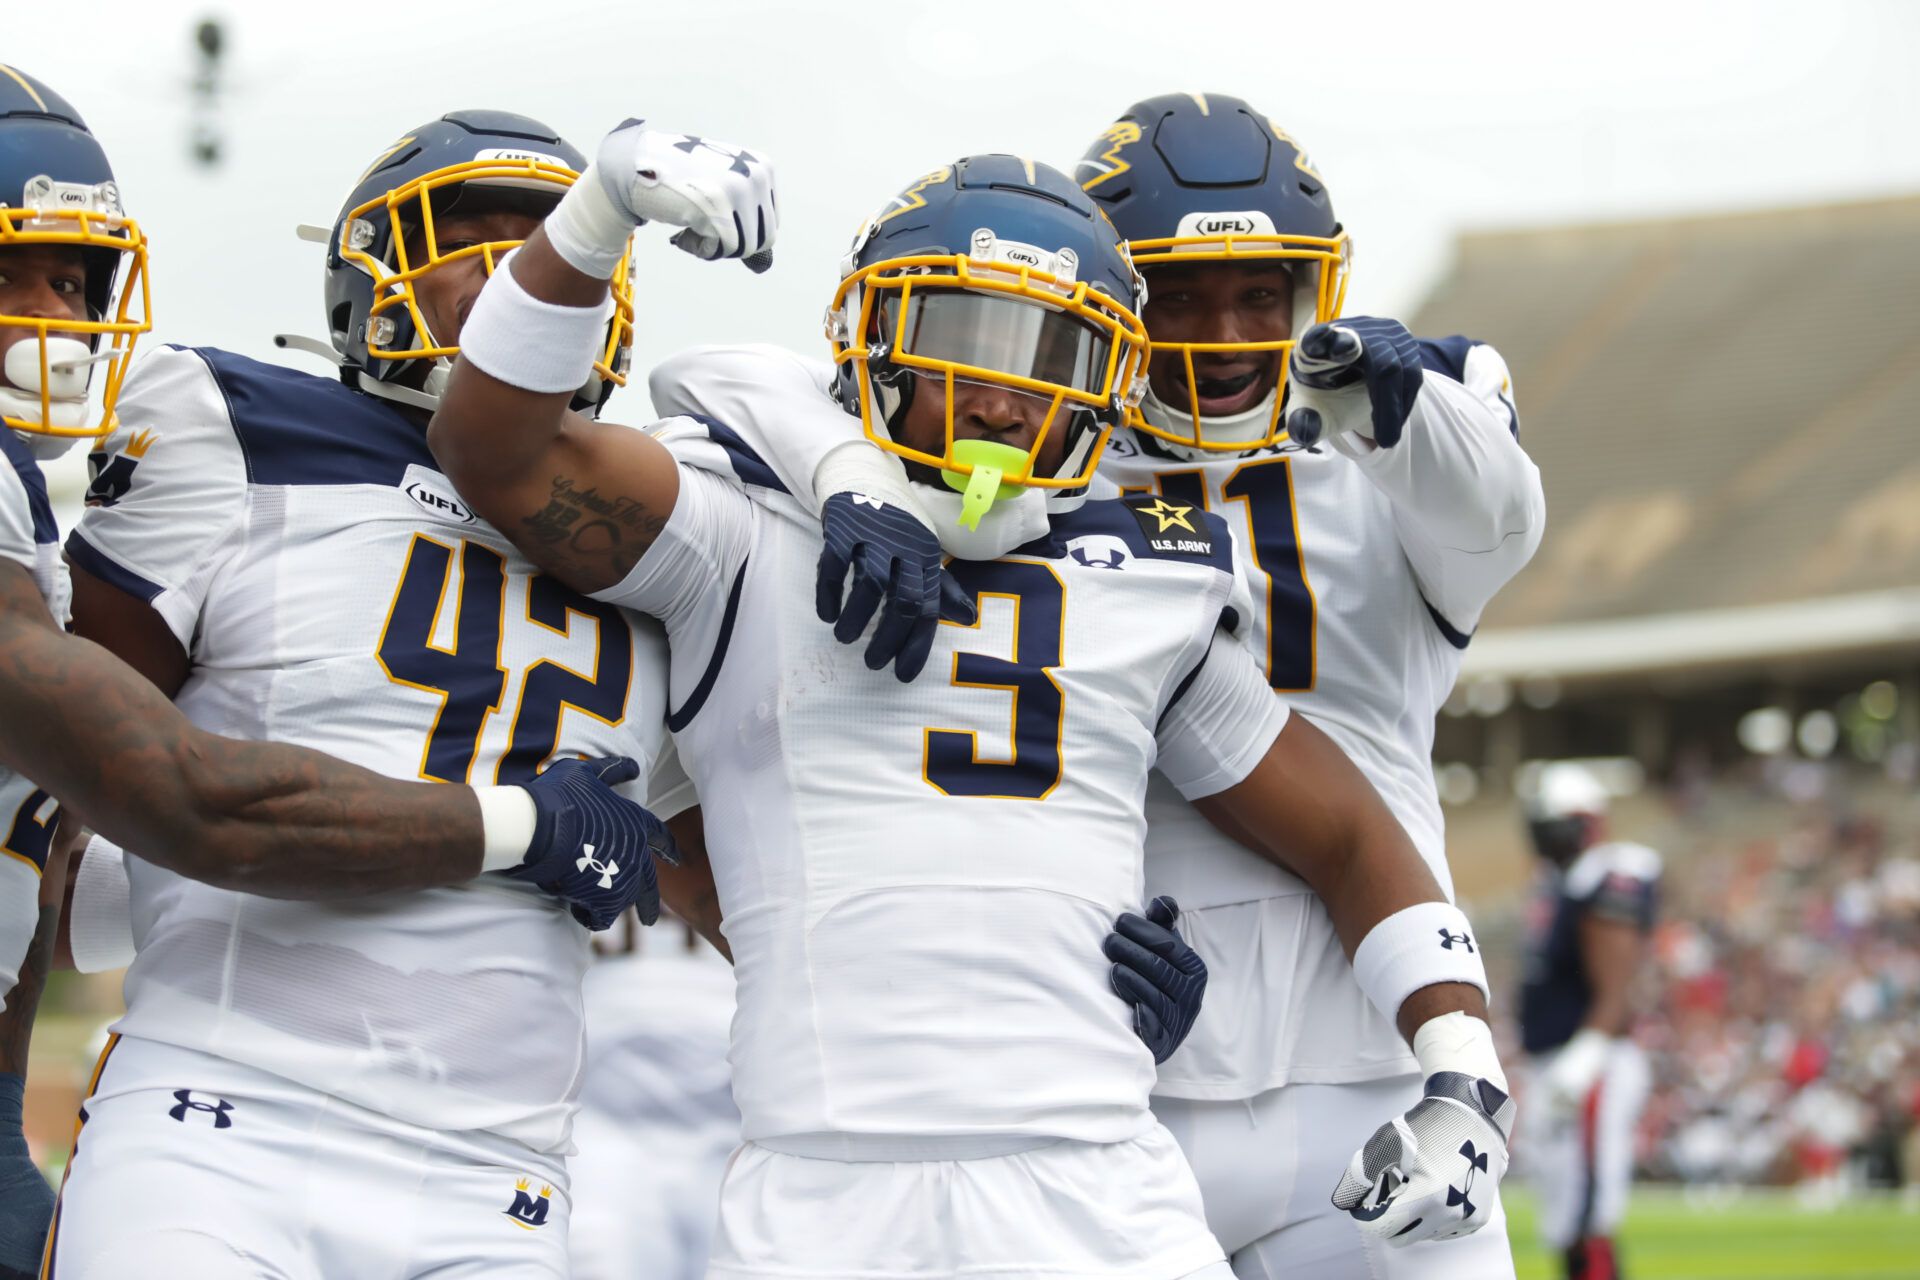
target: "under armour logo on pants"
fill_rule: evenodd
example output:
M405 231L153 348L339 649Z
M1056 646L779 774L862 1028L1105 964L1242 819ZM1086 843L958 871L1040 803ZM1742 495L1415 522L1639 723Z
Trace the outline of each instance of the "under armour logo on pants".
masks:
M215 1104L194 1100L191 1090L181 1089L173 1092L178 1104L169 1109L168 1114L177 1121L185 1123L187 1112L192 1111L212 1113L214 1129L231 1128L233 1121L228 1113L233 1110L233 1105L224 1099L217 1099Z

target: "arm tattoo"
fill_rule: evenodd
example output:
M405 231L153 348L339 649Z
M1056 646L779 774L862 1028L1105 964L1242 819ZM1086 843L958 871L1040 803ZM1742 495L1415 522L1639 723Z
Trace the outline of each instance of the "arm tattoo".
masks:
M625 495L604 496L597 487L579 488L570 475L554 475L547 503L542 509L520 521L528 539L538 545L540 561L564 577L578 576L591 581L617 582L623 580L667 525L668 517L654 514L641 502Z

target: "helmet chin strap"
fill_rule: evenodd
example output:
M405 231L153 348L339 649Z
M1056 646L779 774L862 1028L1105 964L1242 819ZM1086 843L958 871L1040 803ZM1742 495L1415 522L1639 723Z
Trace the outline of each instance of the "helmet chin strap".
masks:
M1224 416L1201 416L1203 439L1219 443L1242 443L1252 449L1267 433L1278 391L1277 386L1257 403L1238 413ZM1155 426L1170 432L1181 432L1191 429L1193 418L1191 412L1174 409L1158 398L1149 385L1140 405L1141 413ZM1185 458L1202 459L1219 452L1179 444L1161 439L1156 444Z
M112 359L112 353L96 355L87 343L71 337L47 336L44 340L48 377L47 426L65 430L84 428L88 414L88 391L93 365ZM0 412L24 420L41 420L43 409L41 393L41 342L19 341L8 349L4 362L5 384L0 384ZM15 432L38 460L47 461L64 454L80 437L21 430Z

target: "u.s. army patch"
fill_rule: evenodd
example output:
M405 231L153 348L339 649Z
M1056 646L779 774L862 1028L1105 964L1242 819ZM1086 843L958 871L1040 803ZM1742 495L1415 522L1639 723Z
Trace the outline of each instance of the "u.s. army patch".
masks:
M1153 495L1132 495L1123 500L1138 522L1149 548L1159 554L1210 558L1214 550L1213 536L1199 508Z

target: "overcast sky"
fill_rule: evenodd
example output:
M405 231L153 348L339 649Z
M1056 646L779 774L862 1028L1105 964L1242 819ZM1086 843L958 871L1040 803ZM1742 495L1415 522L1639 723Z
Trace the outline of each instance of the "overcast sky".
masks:
M208 344L272 358L275 331L321 332L320 248L294 239L295 222L331 222L352 179L392 139L451 108L500 107L546 119L590 155L600 134L629 114L764 150L778 165L783 223L776 266L765 276L682 258L656 231L642 248L638 367L692 341L767 340L824 353L818 324L850 231L914 175L970 151L1017 151L1065 167L1130 102L1163 91L1201 89L1243 95L1307 145L1358 248L1349 313L1410 311L1444 268L1457 230L1814 202L1920 190L1920 5L1890 0L1806 4L1617 0L1605 5L1554 5L1532 0L1337 3L978 0L942 5L700 0L681 5L542 0L536 4L197 4L166 0L90 0L85 6L8 4L0 12L0 58L48 82L75 102L110 152L128 204L153 237L156 340ZM208 12L225 21L224 163L208 170L189 160L193 25ZM611 417L644 420L644 390L616 397Z

